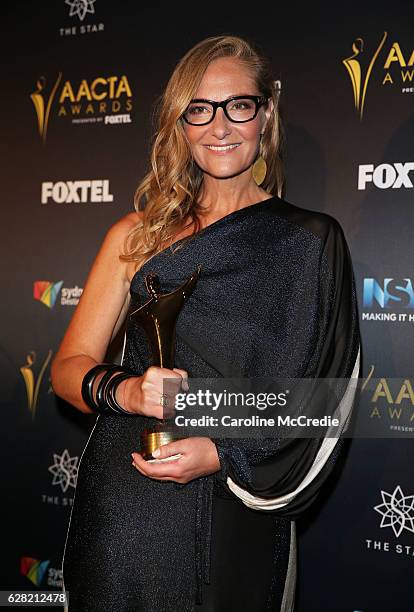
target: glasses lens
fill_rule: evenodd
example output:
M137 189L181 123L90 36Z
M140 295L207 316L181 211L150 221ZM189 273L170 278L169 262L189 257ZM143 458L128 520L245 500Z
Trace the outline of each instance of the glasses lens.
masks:
M232 120L237 121L246 121L250 120L254 117L256 110L256 104L254 100L246 99L238 99L234 100L231 100L227 103L226 108L228 114Z
M196 102L190 104L188 108L184 114L186 120L192 124L201 125L210 121L212 117L213 113L213 107L208 103L203 102L198 103Z

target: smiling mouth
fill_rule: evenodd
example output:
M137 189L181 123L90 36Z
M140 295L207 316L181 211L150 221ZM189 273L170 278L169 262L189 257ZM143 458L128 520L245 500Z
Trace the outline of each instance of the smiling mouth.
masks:
M241 143L235 143L237 144L223 145L204 145L207 149L215 151L219 151L219 152L231 150L236 148L240 146Z

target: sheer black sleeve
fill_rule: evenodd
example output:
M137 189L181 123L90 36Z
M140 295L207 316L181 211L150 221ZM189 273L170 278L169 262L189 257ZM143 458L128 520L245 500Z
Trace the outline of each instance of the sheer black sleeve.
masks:
M216 477L217 484L227 493L235 495L246 505L255 509L274 512L281 516L294 519L304 512L314 500L335 466L344 444L344 438L338 437L267 439L213 439L217 447L221 468ZM337 407L347 425L357 399L357 381L360 370L360 341L355 284L350 254L341 226L333 218L326 216L329 221L324 234L319 267L319 278L314 278L318 288L318 315L316 325L308 325L309 333L316 337L313 353L301 374L302 378L326 378L343 380ZM306 291L297 300L306 300Z

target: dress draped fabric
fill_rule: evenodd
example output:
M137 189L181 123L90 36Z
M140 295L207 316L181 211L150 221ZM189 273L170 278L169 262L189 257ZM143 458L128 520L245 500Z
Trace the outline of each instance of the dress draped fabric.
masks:
M263 612L293 612L296 575L296 520L308 510L335 466L344 442L342 438L262 439L215 438L221 470L184 484L145 478L131 464L131 452L139 450L140 431L154 425L155 419L141 416L99 415L81 457L73 508L64 550L63 569L64 584L69 593L69 612ZM360 345L356 293L350 254L341 227L331 215L302 209L275 196L235 211L150 258L131 280L129 313L148 299L144 278L150 271L158 274L162 293L175 290L201 265L201 272L194 290L184 304L177 322L175 367L186 370L190 378L215 378L219 377L334 378L347 380L338 402L342 416L349 417L356 399L352 384L360 373ZM127 319L122 363L142 375L152 362L145 334L131 319Z

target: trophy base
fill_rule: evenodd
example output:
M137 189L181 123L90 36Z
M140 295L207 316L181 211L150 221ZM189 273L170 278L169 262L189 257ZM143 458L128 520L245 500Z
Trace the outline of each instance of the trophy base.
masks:
M155 431L145 430L140 434L141 444L141 452L145 461L160 462L173 460L181 457L181 453L162 459L158 459L151 454L157 448L161 446L180 439L178 436L171 431L166 430L162 431Z

